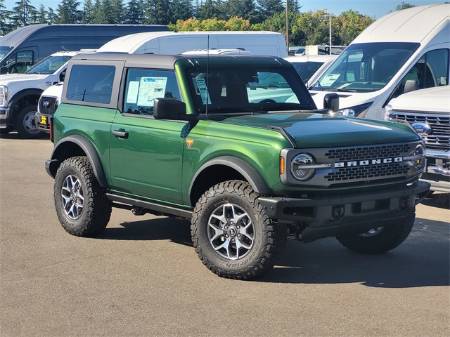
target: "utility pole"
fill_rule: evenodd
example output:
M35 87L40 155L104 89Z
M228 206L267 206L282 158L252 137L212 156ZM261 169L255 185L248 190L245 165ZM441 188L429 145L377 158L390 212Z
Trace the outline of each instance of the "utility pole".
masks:
M329 17L329 55L333 54L332 53L331 49L332 47L332 18L331 13L328 13Z
M285 25L286 33L285 31L286 39L286 44L289 52L289 25L288 10L289 12L288 5L288 1L290 0L286 0L285 15Z

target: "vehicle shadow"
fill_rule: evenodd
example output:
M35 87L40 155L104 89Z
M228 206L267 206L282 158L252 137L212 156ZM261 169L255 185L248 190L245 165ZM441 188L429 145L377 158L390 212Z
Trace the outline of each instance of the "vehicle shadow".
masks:
M288 241L286 248L281 255L277 258L274 270L254 282L279 283L317 284L360 283L369 287L394 288L400 288L434 286L450 286L450 224L445 222L433 221L418 218L410 237L397 249L382 256L360 255L351 252L343 247L333 238L326 239L307 244L303 244L295 241ZM181 220L166 218L159 218L147 220L121 223L121 227L107 228L105 232L99 239L124 240L166 240L183 245L192 246L190 235L189 222Z
M10 132L8 133L0 133L0 139L11 139L24 140L43 139L49 139L49 135L44 133L40 133L40 134L32 138L23 138L19 136L17 132Z
M431 197L423 199L421 203L428 206L439 208L449 209L450 211L450 194L446 193L437 193L432 195L431 196Z

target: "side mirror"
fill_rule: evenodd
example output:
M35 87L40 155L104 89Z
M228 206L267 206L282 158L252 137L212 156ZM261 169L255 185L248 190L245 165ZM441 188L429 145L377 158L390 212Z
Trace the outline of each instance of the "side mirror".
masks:
M155 119L164 119L179 120L183 120L187 118L186 111L186 107L185 103L175 99L171 98L158 98L154 100L154 106L153 115Z
M66 73L66 69L65 69L60 73L59 77L59 81L61 82L64 82Z
M407 80L405 83L403 91L403 93L405 93L417 90L418 88L418 84L416 80Z
M338 94L334 93L329 93L331 94L326 94L324 98L324 109L326 109L336 112L339 110L339 98Z

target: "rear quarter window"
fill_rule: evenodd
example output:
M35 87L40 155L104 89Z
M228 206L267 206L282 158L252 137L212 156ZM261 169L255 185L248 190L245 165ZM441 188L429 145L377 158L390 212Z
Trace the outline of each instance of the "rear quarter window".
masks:
M73 65L71 71L66 94L67 100L91 103L110 104L116 68L110 65Z

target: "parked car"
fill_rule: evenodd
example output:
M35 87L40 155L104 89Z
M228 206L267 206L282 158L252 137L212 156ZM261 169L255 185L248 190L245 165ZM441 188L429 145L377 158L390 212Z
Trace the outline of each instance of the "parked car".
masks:
M19 28L14 31L9 33L0 39L0 74L11 73L24 73L33 65L45 57L59 51L68 51L84 49L96 49L111 40L121 36L141 32L164 31L168 30L167 26L157 25L86 25L82 24L70 25L57 25L37 24Z
M323 67L335 60L337 56L333 55L318 55L314 56L305 55L301 56L292 56L284 58L293 65L295 69L305 83L308 83L310 79L323 69Z
M50 126L52 121L53 115L59 105L61 101L63 86L63 81L49 87L43 91L39 99L37 107L37 111L35 115L35 124L40 132L46 133L50 133Z
M324 110L317 110L311 96L292 66L282 58L258 56L193 56L131 55L123 53L76 55L69 62L62 99L51 124L54 150L46 164L47 171L54 180L54 200L58 219L68 233L78 236L96 236L106 228L113 207L132 209L135 215L149 213L182 217L191 220L192 241L199 257L209 269L220 276L238 279L253 279L272 267L274 258L289 234L306 242L333 235L347 248L363 254L379 254L393 249L405 240L412 229L417 198L428 192L429 184L417 180L424 167L423 148L420 137L407 125L384 121L364 121L330 115ZM274 87L283 87L297 98L296 103L278 101ZM267 92L264 98L252 99L252 88ZM329 106L336 106L336 97L329 96Z
M449 84L450 22L450 4L437 4L426 6L420 6L391 13L384 17L379 19L360 34L340 56L336 59L310 88L317 107L323 107L324 98L329 92L337 93L341 98L340 102L343 114L376 119L383 119L385 114L384 108L393 98L410 91Z
M68 59L81 52L57 52L45 58L35 65L24 74L8 74L0 75L0 113L5 112L0 115L0 129L4 132L8 132L16 129L21 137L32 137L40 133L34 118L37 110L38 100L42 92L47 88L64 80ZM84 50L85 53L89 51Z
M243 49L254 55L267 55L283 57L287 57L287 49L283 35L279 33L259 31L236 31L216 32L213 31L209 32L159 32L135 34L121 37L111 41L98 49L98 52L122 52L132 54L153 54L176 55L188 51L199 49L207 50L210 49Z
M409 123L424 140L426 147L426 152L427 166L422 176L423 179L431 183L431 190L436 191L450 193L450 86L439 87L420 90L404 94L392 100L386 109L387 118L391 120L405 122Z

